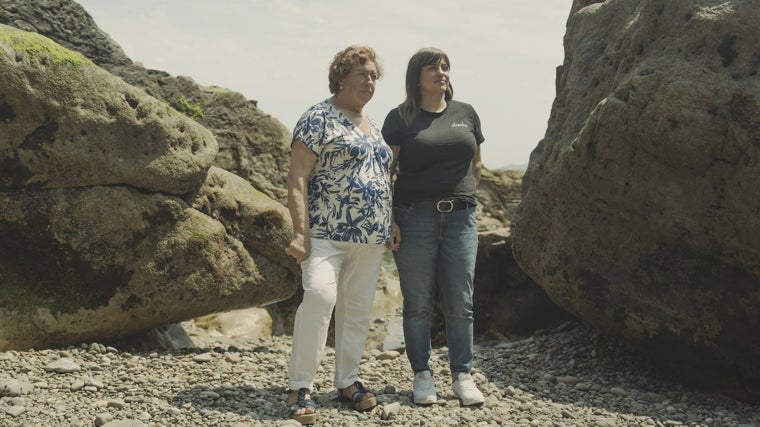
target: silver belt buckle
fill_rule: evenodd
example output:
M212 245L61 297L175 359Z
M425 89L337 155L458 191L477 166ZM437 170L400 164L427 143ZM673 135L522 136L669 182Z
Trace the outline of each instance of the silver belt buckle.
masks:
M447 213L452 211L454 207L454 203L453 200L441 200L436 203L436 208L438 212L443 213ZM446 205L444 204L448 204L448 209L443 209L442 206L443 203L445 207Z

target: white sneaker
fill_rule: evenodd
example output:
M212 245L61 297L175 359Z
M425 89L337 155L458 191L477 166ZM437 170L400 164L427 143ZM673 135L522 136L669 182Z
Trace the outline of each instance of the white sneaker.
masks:
M413 395L415 404L425 405L434 404L437 400L437 395L433 378L431 372L428 370L417 372L415 375L413 383Z
M484 403L484 396L473 380L470 374L462 372L457 374L457 379L452 383L452 387L455 397L459 398L464 406L480 405Z

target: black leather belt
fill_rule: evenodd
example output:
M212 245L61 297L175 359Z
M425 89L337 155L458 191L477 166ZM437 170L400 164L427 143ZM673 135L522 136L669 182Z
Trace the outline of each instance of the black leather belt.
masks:
M444 213L465 209L469 207L474 207L474 205L466 200L458 199L446 199L448 200L426 201L407 203L400 203L400 205L416 209L427 209L436 210L437 212Z

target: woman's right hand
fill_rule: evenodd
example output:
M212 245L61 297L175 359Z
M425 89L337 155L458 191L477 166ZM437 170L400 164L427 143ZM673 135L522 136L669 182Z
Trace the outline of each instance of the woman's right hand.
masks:
M310 242L308 237L301 235L297 235L291 242L289 246L285 249L285 253L295 258L296 262L300 264L307 259L310 255Z
M387 248L393 251L399 249L401 241L401 232L399 227L394 220L392 221L391 228L391 236L389 242L385 244Z

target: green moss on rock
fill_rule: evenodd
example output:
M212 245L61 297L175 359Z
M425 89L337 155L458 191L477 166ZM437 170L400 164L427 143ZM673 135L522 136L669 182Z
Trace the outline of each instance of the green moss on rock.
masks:
M172 105L176 110L189 117L197 121L199 119L204 117L204 114L201 103L192 103L185 98L184 96L180 95L176 102Z
M52 64L66 64L89 65L94 63L79 53L65 48L61 46L49 39L37 33L27 32L0 25L0 43L5 44L15 51L23 51L32 59L38 58L40 54L44 54Z

